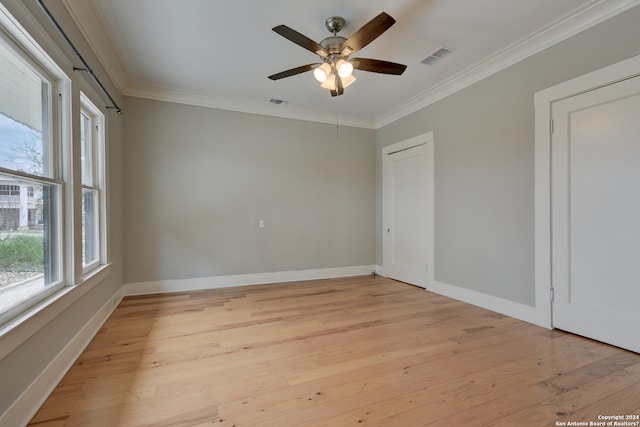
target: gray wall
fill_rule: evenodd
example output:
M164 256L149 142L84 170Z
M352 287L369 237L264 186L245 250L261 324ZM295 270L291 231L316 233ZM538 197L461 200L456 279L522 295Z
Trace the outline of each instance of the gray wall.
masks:
M109 239L112 267L109 277L94 288L12 352L0 360L0 414L4 413L11 405L40 374L82 328L122 285L123 265L123 179L124 175L122 134L123 130L123 117L110 112L106 120L108 141L110 202L109 213L110 222ZM61 3L48 1L46 4L87 60L111 93L118 99L118 93L106 76L96 57L91 54L90 46L85 42ZM47 30L58 45L63 46L63 52L69 55L70 61L64 67L72 77L74 87L86 85L82 80L85 76L81 73L75 73L69 69L72 63L78 65L75 57L71 56L55 31L51 30L49 24L34 0L3 0L2 3L18 18L25 12L20 3L25 5ZM33 36L40 33L37 29L26 26Z
M435 132L435 279L440 282L534 306L534 92L633 56L640 54L640 6L635 8L550 48L423 109L378 130L377 189L377 262L382 263L381 222L381 147L430 131Z
M125 101L126 183L125 283L146 281L362 265L375 264L375 131L341 126L337 134L335 125L314 123L127 97ZM265 229L258 229L259 219L265 220Z

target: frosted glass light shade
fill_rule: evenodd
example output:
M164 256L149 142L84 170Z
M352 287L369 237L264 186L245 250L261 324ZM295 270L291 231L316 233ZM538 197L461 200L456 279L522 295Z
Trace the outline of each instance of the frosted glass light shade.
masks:
M326 79L322 84L321 87L327 89L332 90L336 90L335 78L335 74L334 73L330 73Z
M331 73L331 67L328 63L324 63L314 69L314 76L318 82L323 83L326 81Z
M337 90L335 75L335 74L331 73L327 79L321 86L322 87L326 89L333 90ZM341 79L343 87L344 88L345 88L354 82L357 79L352 75Z
M342 59L339 59L336 63L336 68L338 71L338 75L343 78L350 77L353 71L353 65L350 63Z
M349 75L349 76L342 78L343 87L345 88L354 82L355 82L356 78L352 75Z

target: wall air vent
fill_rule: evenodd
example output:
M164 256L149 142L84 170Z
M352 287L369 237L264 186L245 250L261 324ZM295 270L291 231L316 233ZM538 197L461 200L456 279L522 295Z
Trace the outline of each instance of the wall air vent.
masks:
M433 65L453 52L453 50L445 47L441 47L430 55L424 59L419 62L426 65Z

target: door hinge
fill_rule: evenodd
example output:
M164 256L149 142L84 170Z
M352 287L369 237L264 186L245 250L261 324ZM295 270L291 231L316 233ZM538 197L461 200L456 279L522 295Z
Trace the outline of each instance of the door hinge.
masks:
M425 271L428 272L428 264L426 264L425 267Z
M554 132L554 121L552 118L550 121L550 134L553 134Z
M552 303L554 302L555 298L554 288L552 286L550 289L550 298Z

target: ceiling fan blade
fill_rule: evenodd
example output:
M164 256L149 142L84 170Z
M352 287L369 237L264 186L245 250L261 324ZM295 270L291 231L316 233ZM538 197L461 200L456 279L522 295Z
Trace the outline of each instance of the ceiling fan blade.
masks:
M377 38L395 23L395 19L386 13L382 12L362 27L347 40L343 44L340 48L341 54L347 56L361 49Z
M277 80L295 75L312 70L312 69L321 64L315 63L313 64L309 64L298 67L291 69L274 74L267 77L272 80Z
M324 47L300 33L284 25L280 25L273 28L272 30L277 33L296 44L306 49L323 57L327 57L329 53Z
M406 65L381 60L364 58L355 58L348 61L353 65L354 69L385 74L400 75L404 72L407 67Z
M337 91L335 90L330 90L330 93L332 97L334 97L338 95Z

